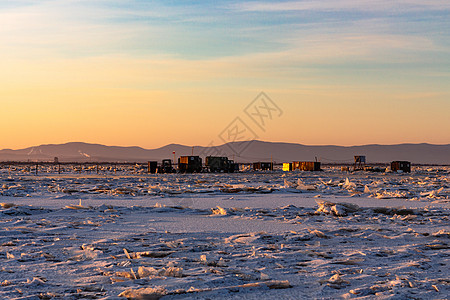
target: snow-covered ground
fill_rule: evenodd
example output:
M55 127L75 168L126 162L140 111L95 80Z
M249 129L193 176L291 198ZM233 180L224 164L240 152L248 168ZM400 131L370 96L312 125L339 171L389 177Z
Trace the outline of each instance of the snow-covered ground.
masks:
M218 174L133 174L129 171L73 174L40 173L37 177L21 170L0 170L0 263L0 299L123 299L143 296L167 299L273 298L294 299L334 299L339 298L372 299L448 299L450 292L450 230L449 167L423 167L406 174L357 172L347 173L331 168L319 173L293 172Z

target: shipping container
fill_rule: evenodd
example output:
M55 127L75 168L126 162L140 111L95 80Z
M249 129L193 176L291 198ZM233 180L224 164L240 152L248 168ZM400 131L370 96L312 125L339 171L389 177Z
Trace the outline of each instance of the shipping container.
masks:
M292 163L292 170L311 171L321 171L321 163L319 162L306 162L296 161Z
M286 171L292 171L293 165L292 163L283 163L283 169L281 170Z

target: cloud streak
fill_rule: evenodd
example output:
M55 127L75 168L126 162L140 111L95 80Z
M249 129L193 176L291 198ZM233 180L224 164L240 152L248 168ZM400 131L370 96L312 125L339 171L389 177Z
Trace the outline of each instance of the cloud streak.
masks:
M379 12L383 11L388 12L396 11L396 12L436 10L450 10L450 2L441 0L435 1L399 0L401 1L377 0L362 0L358 1L348 0L329 0L313 1L309 0L307 1L291 1L269 2L258 1L252 2L242 2L231 5L231 8L239 11L248 12L277 12L300 11L372 11Z
M402 50L433 51L447 47L441 33L449 22L429 17L430 21L423 23L425 15L418 19L403 16L404 12L416 9L449 9L449 1L432 1L424 3L412 0L396 2L383 0L375 1L324 1L247 2L230 4L227 8L208 4L206 9L196 5L172 5L161 2L141 2L132 6L125 1L63 1L23 2L17 7L0 8L0 41L0 52L4 57L21 55L31 58L53 55L67 58L84 56L125 55L132 57L153 58L157 57L199 60L204 59L301 51L307 56L308 52L325 53L325 49L344 49L350 54L359 57L376 54L380 50ZM303 11L353 11L381 11L385 13L376 16L359 13L348 15L319 14L309 18ZM343 51L335 55L330 51L324 58L342 57ZM252 17L251 12L262 12L265 17ZM294 16L286 17L285 12L293 12ZM235 14L232 10L238 10L242 14ZM428 26L426 32L422 27Z

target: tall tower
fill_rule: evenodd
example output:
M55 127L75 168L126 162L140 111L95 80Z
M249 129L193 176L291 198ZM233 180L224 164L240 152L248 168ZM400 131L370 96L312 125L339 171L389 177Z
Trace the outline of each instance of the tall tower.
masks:
M363 170L365 166L366 162L366 156L354 156L354 162L355 160L354 166L354 170Z

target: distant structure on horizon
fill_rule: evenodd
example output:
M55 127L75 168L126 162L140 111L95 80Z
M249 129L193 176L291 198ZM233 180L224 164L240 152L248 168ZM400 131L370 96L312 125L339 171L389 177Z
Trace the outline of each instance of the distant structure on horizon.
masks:
M358 156L354 156L354 170L363 170L365 166L366 162L366 156L360 155L356 155Z
M391 162L391 171L396 172L401 171L406 173L410 173L411 171L411 162L407 161L395 161Z
M234 162L250 164L254 162L267 162L271 161L275 163L298 161L308 161L311 155L318 156L322 164L355 164L354 155L360 157L356 161L356 168L364 169L364 157L370 157L371 163L384 163L389 164L393 161L408 161L418 164L450 165L450 145L412 144L386 145L368 145L344 147L340 146L311 146L299 144L256 141L249 141L247 145L242 146L243 141L238 144L230 143L218 146L203 147L198 146L199 153L217 153L219 157L233 157ZM122 147L83 143L68 143L53 145L44 145L15 150L8 149L0 150L0 162L12 161L23 162L48 162L55 163L55 157L58 157L58 163L75 162L88 162L145 163L149 161L160 161L169 158L174 152L184 155L192 155L192 146L172 144L155 149L146 149L138 147ZM236 150L245 147L245 151L237 153ZM175 166L177 162L174 154L172 161ZM274 154L273 159L270 154ZM200 158L205 159L204 155Z

